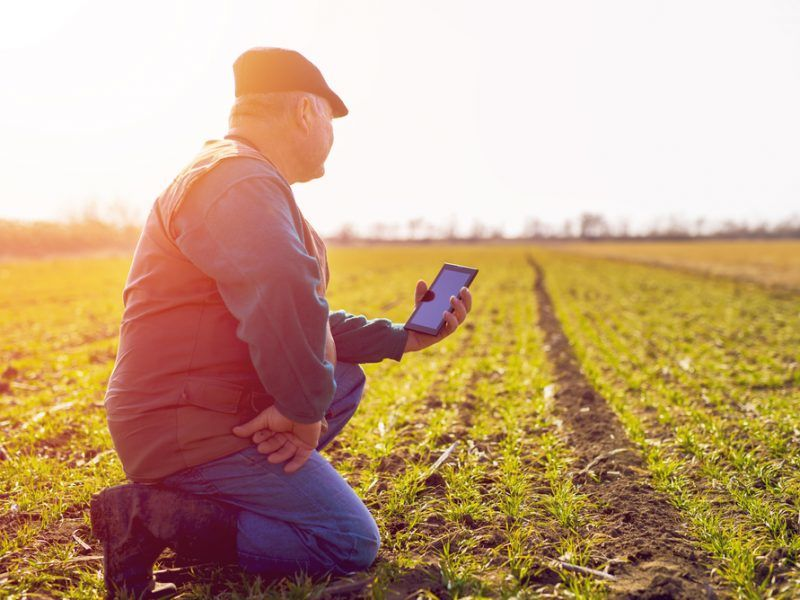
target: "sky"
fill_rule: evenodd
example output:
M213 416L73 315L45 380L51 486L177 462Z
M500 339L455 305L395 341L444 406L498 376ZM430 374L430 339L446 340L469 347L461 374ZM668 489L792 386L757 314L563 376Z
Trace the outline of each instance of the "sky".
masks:
M604 214L611 222L626 220L635 228L656 225L671 218L742 219L773 222L800 212L800 2L681 0L507 2L425 1L235 1L39 2L32 0L4 7L0 21L0 136L0 218L34 220L75 218L94 205L101 214L123 214L142 222L155 199L207 140L224 136L234 95L232 63L249 46L273 46L296 49L314 63L351 112L334 123L335 141L322 178L293 186L298 205L320 234L333 234L348 222L365 234L378 222L404 224L418 217L435 224L454 223L461 233L479 223L515 236L529 218L555 224L588 211Z

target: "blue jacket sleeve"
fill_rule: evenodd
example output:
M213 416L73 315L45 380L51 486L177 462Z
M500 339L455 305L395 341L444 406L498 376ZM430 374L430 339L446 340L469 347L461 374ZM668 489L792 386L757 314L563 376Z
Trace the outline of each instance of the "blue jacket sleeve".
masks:
M309 423L320 421L332 400L335 391L334 366L325 358L326 324L329 313L327 301L316 292L321 277L316 259L307 252L299 232L302 217L294 202L291 189L277 177L259 174L240 179L206 205L183 213L179 210L174 219L176 243L185 255L205 274L216 281L219 292L227 307L238 321L237 336L248 344L251 360L264 387L276 400L276 405L282 414L298 422Z
M343 310L330 312L329 319L331 331L336 347L337 360L354 363L374 363L390 358L399 362L402 357L408 335L402 324L397 324L385 318L381 318L369 320L363 315L353 315Z

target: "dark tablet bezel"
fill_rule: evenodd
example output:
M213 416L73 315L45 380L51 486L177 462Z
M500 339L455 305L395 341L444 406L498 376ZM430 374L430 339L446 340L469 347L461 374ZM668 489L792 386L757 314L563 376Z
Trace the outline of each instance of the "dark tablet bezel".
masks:
M439 278L445 270L456 271L469 274L470 276L464 286L469 287L474 280L478 272L478 269L451 263L444 263L434 280L428 288L432 289ZM422 305L421 302L414 310L404 325L405 329L437 336L444 324L444 316L436 329L411 323ZM449 313L453 311L452 304L449 309Z

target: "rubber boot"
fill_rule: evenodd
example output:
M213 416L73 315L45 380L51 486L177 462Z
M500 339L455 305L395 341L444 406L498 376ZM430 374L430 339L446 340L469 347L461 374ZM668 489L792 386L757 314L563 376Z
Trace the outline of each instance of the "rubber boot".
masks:
M108 600L112 600L123 593L138 600L161 598L175 594L177 590L174 584L157 584L152 573L153 564L165 548L170 547L178 554L188 558L227 563L236 563L237 510L233 507L202 496L153 485L127 484L106 489L92 497L90 513L93 534L103 543L103 568Z

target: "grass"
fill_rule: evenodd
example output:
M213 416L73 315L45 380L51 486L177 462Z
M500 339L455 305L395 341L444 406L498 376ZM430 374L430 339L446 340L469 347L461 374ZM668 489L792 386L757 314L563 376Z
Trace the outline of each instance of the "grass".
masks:
M800 240L703 240L676 242L653 241L585 243L570 243L558 245L562 249L591 256L613 258L679 268L711 275L743 279L782 289L800 290Z
M589 380L610 403L644 457L651 482L671 499L702 550L711 554L722 597L790 598L800 591L800 411L800 301L794 293L744 281L694 274L682 268L712 260L708 246L687 245L679 251L686 262L677 270L519 245L421 245L328 249L332 276L328 297L331 308L403 322L411 312L414 286L419 277L431 281L443 261L479 267L473 313L458 333L432 348L393 361L364 365L368 380L362 406L345 429L323 453L353 486L375 516L383 538L379 558L366 575L374 579L360 594L370 598L602 598L616 593L613 583L564 567L563 563L602 571L618 557L602 556L597 546L611 534L604 527L603 509L574 476L576 460L554 398L554 379L537 319L532 273L525 256L532 251L543 268L557 314ZM0 588L4 597L96 598L103 592L97 542L89 532L88 503L93 493L124 480L106 428L103 397L116 352L123 289L129 258L84 258L0 264L0 460ZM175 558L167 552L156 567L179 580L182 598L318 598L338 582L314 581L303 575L273 583L229 568L200 565L175 572ZM717 249L716 263L733 264L740 249ZM625 258L641 260L633 250Z
M536 324L536 308L531 294L532 278L521 247L429 247L330 249L332 279L328 297L331 308L404 321L412 307L415 281L421 277L430 282L443 261L473 265L482 270L473 287L476 307L463 329L437 346L395 361L365 365L369 382L361 408L346 429L323 453L350 482L375 515L382 533L382 552L370 572L376 577L365 594L374 599L418 591L438 597L490 596L494 597L603 596L604 585L572 572L553 570L549 559L567 556L574 562L591 563L590 506L579 490L564 483L562 473L573 458L544 391L551 379ZM102 399L115 356L122 287L129 262L124 259L83 259L3 264L0 275L7 284L0 292L0 372L6 369L6 388L0 399L0 419L6 432L0 464L0 587L13 597L33 593L71 598L96 598L102 591L98 544L88 529L88 501L93 493L124 480L106 428ZM183 575L181 590L186 598L306 597L321 594L326 584L298 576L294 581L268 582L227 569L201 566ZM455 448L436 470L431 466L455 442ZM159 567L171 566L166 554Z

